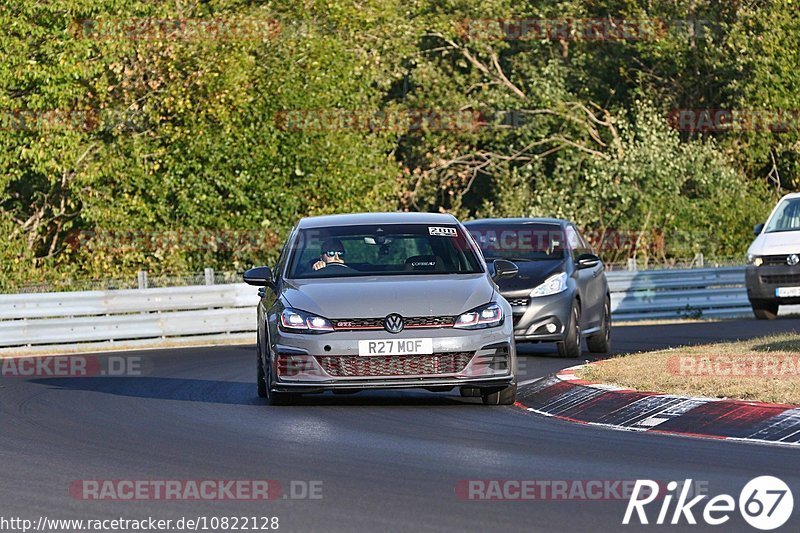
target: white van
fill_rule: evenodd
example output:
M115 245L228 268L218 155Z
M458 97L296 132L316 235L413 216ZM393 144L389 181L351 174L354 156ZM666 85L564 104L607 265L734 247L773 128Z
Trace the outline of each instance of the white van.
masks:
M759 224L754 227L756 238L750 246L747 255L746 282L748 297L755 315L759 319L770 320L776 318L780 304L800 304L800 193L793 193L785 196L779 201L767 220L766 224Z

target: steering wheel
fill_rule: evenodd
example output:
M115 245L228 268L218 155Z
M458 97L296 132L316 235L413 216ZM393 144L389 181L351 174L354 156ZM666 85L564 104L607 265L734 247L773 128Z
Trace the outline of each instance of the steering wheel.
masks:
M318 269L320 270L324 270L324 268L329 268L333 266L339 267L340 268L344 268L352 270L353 269L349 266L343 263L331 262L332 263L327 263L327 265L322 269Z
M328 270L334 266L344 269L349 270L354 270L346 264L340 263L328 263L326 266L317 270L312 270L309 274L313 277L324 277L327 271L331 275L332 271ZM344 270L337 271L343 274Z

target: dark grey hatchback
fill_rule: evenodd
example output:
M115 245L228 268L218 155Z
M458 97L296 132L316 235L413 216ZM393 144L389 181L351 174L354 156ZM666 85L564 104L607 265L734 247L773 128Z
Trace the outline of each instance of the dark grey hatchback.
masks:
M545 218L477 219L464 224L482 251L485 259L490 266L495 259L506 259L514 262L519 270L515 277L497 281L501 294L512 307L515 340L518 344L524 342L556 342L559 356L575 358L581 355L581 339L586 338L588 350L593 353L607 353L610 349L611 317L610 296L603 263L587 243L573 223L565 220Z

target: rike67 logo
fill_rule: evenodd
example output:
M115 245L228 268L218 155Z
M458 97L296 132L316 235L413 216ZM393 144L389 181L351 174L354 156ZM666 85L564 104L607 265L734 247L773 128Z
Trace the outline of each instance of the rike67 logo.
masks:
M661 505L654 523L660 525L668 523L673 525L680 524L682 520L691 525L698 524L694 513L701 513L702 519L707 525L720 525L727 522L737 507L737 503L733 496L722 494L711 498L702 505L698 505L708 496L704 494L689 499L692 480L688 479L681 486L680 495L676 490L680 486L675 480L667 483L665 494L658 494L663 485L651 480L637 480L627 506L622 523L627 526L634 517L641 524L649 524L654 515L648 516L645 506L659 499ZM773 530L785 524L792 514L793 506L793 495L787 484L777 477L769 476L760 476L749 481L742 490L738 499L738 509L745 521L753 527L760 530ZM672 502L677 495L676 505L671 510Z

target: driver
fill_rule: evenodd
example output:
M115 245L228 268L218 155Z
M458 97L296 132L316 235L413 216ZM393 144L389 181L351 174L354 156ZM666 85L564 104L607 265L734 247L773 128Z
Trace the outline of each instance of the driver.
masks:
M318 270L324 268L332 263L344 264L344 257L345 251L342 243L339 239L333 238L329 238L322 243L320 259L312 265L313 270Z

